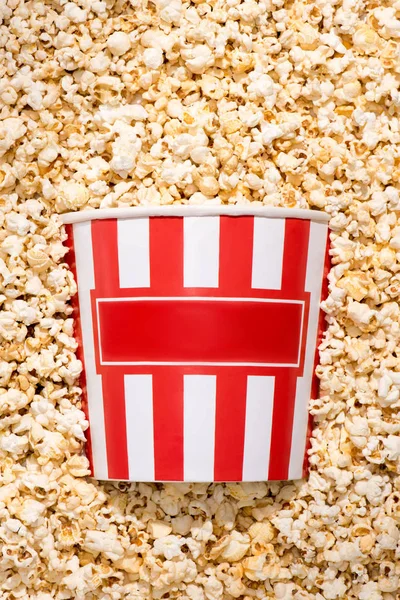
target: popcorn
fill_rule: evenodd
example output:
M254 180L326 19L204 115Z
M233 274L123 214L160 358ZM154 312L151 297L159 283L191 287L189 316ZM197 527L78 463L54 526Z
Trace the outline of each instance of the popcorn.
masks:
M159 48L146 48L143 53L143 59L144 63L148 68L153 69L158 69L162 65L164 60L163 57L163 51Z
M107 558L113 561L118 560L123 555L124 551L122 544L118 539L116 533L112 531L87 531L83 543L82 547L89 552L95 555L95 556L101 553Z
M349 304L347 312L350 319L352 319L356 325L368 325L374 314L367 304L364 304L354 301Z
M141 148L141 139L134 134L133 130L132 133L121 134L120 136L112 145L113 158L110 162L110 168L121 177L126 178L135 165L136 158Z
M155 555L163 555L166 559L170 560L175 557L184 557L180 547L184 544L184 540L177 537L173 535L168 535L156 539L154 543L154 551Z
M0 408L1 412L11 412L22 409L29 403L29 399L27 395L19 390L14 389L10 389L0 395Z
M324 581L321 587L325 598L328 600L333 600L337 598L343 598L346 592L347 588L343 578L339 578L332 581Z
M100 52L91 59L89 63L89 67L90 71L96 74L104 73L109 68L110 64L110 60L104 52Z
M21 511L17 512L18 516L25 525L31 525L35 524L45 511L46 507L41 503L33 499L28 499L23 502Z
M154 521L149 523L149 527L148 527L150 535L155 539L162 538L163 538L169 535L172 531L172 527L166 523L165 523L161 521Z
M26 452L28 445L28 439L26 435L19 436L12 433L8 435L4 435L0 436L0 449L12 455L18 456Z
M222 551L217 558L231 562L235 562L240 560L246 555L248 550L250 547L250 539L248 535L243 535L235 531L232 534L226 537L226 542L224 538L221 538L220 542L224 541Z
M250 581L263 581L266 579L266 575L264 573L264 567L266 560L265 554L259 554L244 559L242 562L244 573Z
M10 117L6 118L0 122L0 157L4 156L14 145L16 141L20 139L26 133L27 129L22 119L18 117Z
M34 225L25 218L22 214L18 213L12 211L6 215L6 223L8 230L9 230L21 236L25 236L30 230L34 231L36 229Z
M41 1L28 7L11 0L1 4L4 67L1 80L0 175L2 236L0 242L0 456L0 536L4 541L0 593L38 598L138 598L176 596L191 600L270 597L295 600L354 597L371 600L395 597L398 586L399 442L400 364L397 355L400 333L400 241L396 110L400 104L397 70L399 21L395 6L368 6L348 0L334 3L228 0L211 3L178 0L130 1L131 11L103 1L64 2L48 11ZM143 484L86 482L89 461L81 453L88 425L82 403L70 302L77 285L65 264L65 234L55 213L103 207L166 204L250 204L324 209L331 217L331 268L328 297L323 303L328 328L320 348L320 395L309 404L315 417L308 480L291 484Z
M181 50L181 56L185 62L185 64L191 73L200 74L204 72L207 68L211 67L214 63L214 59L213 54L210 48L206 44L202 45L198 44L192 48L186 49Z
M114 56L121 56L125 54L130 50L131 46L131 42L130 38L127 34L122 31L115 31L107 40L107 47Z
M265 106L270 109L274 106L276 98L276 87L272 79L269 75L261 73L257 71L254 71L249 74L250 83L247 90L250 98L251 99L263 98Z
M172 23L178 25L180 21L181 14L182 8L182 4L181 0L155 0L155 4L160 10L160 18L168 23Z
M64 6L64 13L67 18L74 23L84 23L87 18L87 11L81 8L72 2L67 2Z
M216 178L211 176L207 176L198 180L197 179L197 184L202 194L206 196L217 196L219 189L219 184Z

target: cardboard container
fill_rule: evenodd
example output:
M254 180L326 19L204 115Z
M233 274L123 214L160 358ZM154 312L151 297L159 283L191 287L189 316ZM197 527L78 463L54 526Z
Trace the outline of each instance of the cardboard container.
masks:
M90 425L87 451L95 478L105 480L154 481L257 481L299 479L306 474L310 425L307 404L318 390L314 376L317 342L323 326L319 306L327 263L328 215L317 211L273 208L172 206L168 207L91 210L63 215L70 247L69 261L77 279L76 330L84 371L80 382Z

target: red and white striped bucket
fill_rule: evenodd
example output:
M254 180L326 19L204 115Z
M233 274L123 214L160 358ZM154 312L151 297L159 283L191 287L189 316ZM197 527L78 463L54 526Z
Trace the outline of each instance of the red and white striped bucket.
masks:
M104 480L158 481L257 481L299 479L307 473L306 453L310 431L307 407L310 396L317 393L314 371L317 343L323 324L319 308L327 254L328 215L317 211L275 208L174 206L168 207L91 210L63 215L69 238L69 260L78 282L76 333L85 370L81 380L90 428L87 452L91 462L93 477Z

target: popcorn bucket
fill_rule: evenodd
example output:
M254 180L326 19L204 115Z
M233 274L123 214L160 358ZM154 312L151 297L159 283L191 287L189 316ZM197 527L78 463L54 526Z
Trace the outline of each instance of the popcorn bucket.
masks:
M81 383L85 408L90 425L87 449L93 476L100 480L157 481L258 481L299 479L306 474L310 426L307 405L318 389L314 375L317 343L323 327L319 306L327 259L328 215L317 211L275 208L174 206L168 207L91 210L63 215L70 247L69 261L77 279L78 293L75 297L76 335L84 368Z

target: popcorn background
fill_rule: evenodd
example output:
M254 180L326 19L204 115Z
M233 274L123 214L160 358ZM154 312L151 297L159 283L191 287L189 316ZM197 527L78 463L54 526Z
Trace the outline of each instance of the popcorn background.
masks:
M178 598L182 600L323 599L399 600L400 434L400 226L399 222L400 0L188 0L80 0L76 2L0 0L0 304L0 599L101 600ZM156 204L249 203L323 209L331 215L332 261L328 300L323 304L329 326L320 356L321 397L310 402L315 424L309 481L244 484L102 484L86 479L88 463L81 453L87 427L77 381L82 367L76 358L70 302L77 289L65 262L64 232L57 213L88 208Z

